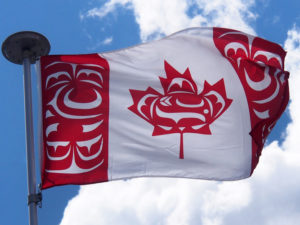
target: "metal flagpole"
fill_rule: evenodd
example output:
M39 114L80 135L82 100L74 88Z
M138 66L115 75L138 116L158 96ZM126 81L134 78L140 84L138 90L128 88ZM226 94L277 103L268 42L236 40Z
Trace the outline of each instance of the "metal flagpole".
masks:
M32 104L31 74L31 64L35 63L38 57L49 54L50 49L50 45L48 40L42 35L38 33L30 31L23 31L11 35L3 42L2 47L2 52L5 58L11 62L17 64L23 65L24 77L24 93L25 115L26 137L27 168L28 195L29 217L29 225L38 225L37 212L37 205L41 200L41 194L36 192L36 183L35 164L34 141L33 123Z

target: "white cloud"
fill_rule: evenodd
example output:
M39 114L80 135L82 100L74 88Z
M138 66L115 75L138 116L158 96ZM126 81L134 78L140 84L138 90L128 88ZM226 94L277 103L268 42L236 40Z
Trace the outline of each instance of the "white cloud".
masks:
M91 9L85 14L81 13L80 16L81 19L83 19L86 17L97 17L101 18L114 11L115 11L118 5L125 7L129 2L131 0L111 0L107 2L103 5L103 6L99 8L95 8Z
M145 41L167 35L188 27L201 26L219 26L238 29L249 33L254 34L255 32L248 23L255 19L256 15L250 11L251 6L253 6L255 2L254 0L213 0L163 0L165 1L157 0L146 1L142 0L110 0L100 7L91 9L81 16L82 19L89 17L95 17L102 18L111 13L115 12L118 7L123 7L130 10L133 10L137 23L140 29L140 36L142 41ZM192 13L187 12L192 11Z
M289 72L290 70L290 83L289 81L290 89L291 101L289 109L290 115L293 123L289 124L287 131L287 139L284 145L285 149L293 150L295 152L299 151L300 141L298 132L300 128L300 117L299 119L300 111L300 94L299 90L300 82L300 53L299 55L300 49L300 29L295 26L292 29L288 31L288 37L284 45L288 53L286 57L286 67Z
M151 178L135 179L127 181L120 181L84 186L80 187L80 193L70 201L65 210L61 225L81 225L85 224L94 225L110 224L169 225L233 225L237 224L250 225L294 225L299 223L300 219L300 154L299 150L300 142L299 134L300 126L300 93L298 89L300 85L300 30L295 27L288 32L288 37L284 45L288 53L286 60L286 67L290 72L290 89L291 101L289 108L292 122L288 126L285 142L280 147L277 142L273 142L264 149L260 162L252 177L246 180L231 182L216 182L196 180ZM142 5L141 1L133 0L112 0L98 10L91 11L86 15L104 16L113 11L117 4L133 8L141 31L143 41L158 34L167 34L182 26L188 26L194 23L220 25L232 22L235 26L242 26L244 30L253 31L246 20L256 16L248 10L255 2L245 3L241 1L212 1L207 0L191 1L144 1L147 6ZM192 2L202 8L202 14L190 17L186 13ZM149 12L153 12L153 19L147 11L147 7ZM169 13L163 13L167 6ZM206 18L215 15L213 19ZM176 20L176 15L181 19ZM225 6L226 2L231 6Z
M108 37L103 40L96 42L97 43L92 46L87 48L90 51L94 51L101 47L105 45L110 45L113 41L113 37ZM87 34L87 37L89 37L91 36ZM91 37L90 39L92 39Z
M113 39L113 37L109 37L105 39L102 41L103 46L104 45L108 45L112 43Z
M61 225L80 225L87 224L91 225L118 224L130 225L134 224L145 225L196 225L200 224L207 225L232 225L236 224L251 225L272 225L276 224L295 225L300 218L298 203L300 199L299 154L298 161L292 159L296 156L283 150L274 142L265 149L259 165L252 178L240 181L219 183L207 181L182 179L144 178L84 186L82 186L78 195L70 201L65 211Z
M277 15L273 17L272 23L275 24L279 22L280 20L280 16Z

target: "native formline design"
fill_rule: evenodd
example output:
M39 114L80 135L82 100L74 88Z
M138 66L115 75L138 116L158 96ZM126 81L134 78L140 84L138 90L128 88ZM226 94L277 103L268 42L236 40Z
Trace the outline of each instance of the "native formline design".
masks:
M257 149L253 151L253 162L252 169L254 169L262 150L264 144L269 134L286 107L289 98L288 87L288 81L289 73L284 70L284 60L286 53L280 46L276 44L255 36L249 35L239 31L220 28L214 28L214 42L217 48L220 52L232 65L244 88L248 103L252 129L250 133L253 139Z
M180 145L179 158L184 159L184 154L183 133L194 133L210 135L211 133L209 126L226 111L232 102L232 99L227 98L224 81L223 78L213 85L211 85L206 81L204 81L203 90L199 93L197 85L194 81L188 67L182 75L176 70L165 60L164 67L165 65L166 78L160 77L160 81L164 91L163 95L149 86L146 91L134 90L130 90L133 101L133 105L129 107L131 111L154 126L153 136L171 134L176 133L180 133Z
M45 90L49 96L49 100L46 104L46 108L44 118L47 123L45 130L46 145L45 149L47 158L49 167L46 166L45 171L49 173L72 174L77 174L89 172L97 168L103 164L104 159L101 155L103 148L103 136L101 132L101 126L103 126L104 118L100 108L103 104L103 76L101 72L105 69L99 65L93 64L78 64L55 61L45 67L45 71L50 71L45 81Z
M88 184L140 176L167 176L222 180L240 179L250 176L258 162L259 156L267 136L286 107L289 100L288 91L288 72L284 71L284 62L285 52L279 45L241 32L222 28L194 28L179 32L160 41L137 46L123 50L98 54L74 55L48 55L40 58L42 105L42 189L67 184ZM216 70L206 71L208 65L220 66L221 72L216 74ZM153 140L157 147L149 149L149 143ZM203 143L207 138L214 141L216 137L216 143ZM172 152L167 159L164 154L172 148ZM178 157L173 155L174 146L178 153ZM157 74L158 67L164 72ZM209 151L201 151L202 147ZM186 70L178 72L179 68ZM157 138L158 135L168 135ZM159 151L166 151L162 155ZM225 151L219 151L220 147Z

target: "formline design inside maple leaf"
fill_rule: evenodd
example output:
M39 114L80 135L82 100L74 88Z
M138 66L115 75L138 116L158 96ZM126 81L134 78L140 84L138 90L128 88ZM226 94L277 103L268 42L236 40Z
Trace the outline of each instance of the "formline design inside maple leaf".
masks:
M184 159L183 138L183 133L196 133L200 134L211 135L211 132L209 126L211 124L225 112L231 104L233 100L227 98L225 87L224 78L221 79L213 85L211 85L206 81L204 81L203 89L201 93L198 93L197 85L193 79L188 67L182 75L166 61L164 62L166 77L167 78L159 77L164 93L162 94L149 86L145 91L129 89L133 100L133 105L128 108L131 111L154 126L152 136L180 133L180 147L179 158Z

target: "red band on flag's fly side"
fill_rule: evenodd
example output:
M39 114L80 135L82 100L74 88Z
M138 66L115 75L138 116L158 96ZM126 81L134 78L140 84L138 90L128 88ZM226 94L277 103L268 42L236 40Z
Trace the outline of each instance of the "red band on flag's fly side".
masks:
M267 137L285 109L289 99L288 86L288 72L284 71L284 63L285 51L277 44L238 31L221 28L191 28L176 33L163 39L108 53L80 55L45 56L40 59L41 74L43 133L42 166L42 188L67 184L86 184L127 178L152 176L192 178L214 180L235 180L249 177L255 168Z
M236 73L244 87L248 102L252 129L250 133L253 139L252 152L252 173L257 165L263 147L267 137L285 109L289 99L288 82L289 73L284 70L284 59L287 53L278 45L261 38L252 36L239 31L220 28L214 28L214 41L216 46L220 52L231 64L235 68Z

